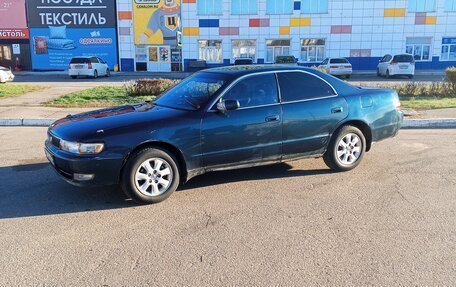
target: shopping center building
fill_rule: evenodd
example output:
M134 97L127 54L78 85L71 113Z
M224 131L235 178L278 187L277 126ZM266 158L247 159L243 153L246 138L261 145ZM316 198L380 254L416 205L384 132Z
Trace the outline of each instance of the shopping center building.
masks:
M183 31L182 44L182 60L184 69L189 70L201 65L194 61L205 61L207 67L233 64L234 59L240 57L252 57L256 63L272 63L277 55L294 55L301 65L316 65L326 57L347 57L355 69L374 70L382 56L389 53L410 53L414 55L419 69L439 69L450 66L456 65L456 0L410 0L406 1L354 0L182 0L182 2L161 0L160 2L175 2L181 8L179 31ZM140 64L157 58L148 56L148 48L139 41L138 30L143 30L146 24L135 6L146 6L156 0L118 0L119 47L122 69L153 68L151 64ZM169 51L174 49L177 61L180 47L176 44L169 46ZM166 3L156 3L161 7ZM150 41L152 46L158 42ZM161 53L153 51L152 55ZM139 21L143 24L134 23Z

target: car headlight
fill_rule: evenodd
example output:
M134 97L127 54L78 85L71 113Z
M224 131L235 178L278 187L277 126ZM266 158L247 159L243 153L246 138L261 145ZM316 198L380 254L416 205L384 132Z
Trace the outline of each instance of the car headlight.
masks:
M104 144L100 143L81 143L73 142L62 140L60 140L60 146L62 150L72 153L77 154L97 154L104 150Z

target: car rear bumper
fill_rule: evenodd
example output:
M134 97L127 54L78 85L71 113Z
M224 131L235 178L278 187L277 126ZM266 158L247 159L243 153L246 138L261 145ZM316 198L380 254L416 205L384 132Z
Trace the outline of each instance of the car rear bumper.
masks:
M329 74L337 76L344 75L352 75L352 69L330 69L329 72Z
M96 157L92 156L83 156L73 155L58 149L46 141L45 148L46 157L58 174L70 184L78 186L102 186L111 185L119 183L120 172L123 164L123 158L119 156L102 157L98 155ZM93 175L93 178L86 180L81 180L75 179L75 174L88 175Z
M391 76L398 75L413 75L415 74L415 70L411 68L406 69L402 69L398 67L397 67L390 70L390 74Z
M93 70L86 70L80 69L82 70L75 69L71 69L73 70L69 70L69 76L93 76L94 73Z

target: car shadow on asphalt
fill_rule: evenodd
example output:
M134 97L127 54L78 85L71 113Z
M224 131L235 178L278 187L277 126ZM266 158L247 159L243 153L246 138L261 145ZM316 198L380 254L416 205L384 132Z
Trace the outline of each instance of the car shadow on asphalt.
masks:
M317 169L305 170L295 169L290 165L286 163L282 163L278 164L249 168L214 172L205 174L194 178L180 188L178 191L183 191L198 188L234 182L259 180L281 178L296 177L318 175L331 173L331 169Z
M28 217L94 211L118 209L138 206L138 204L127 198L119 187L78 188L67 183L56 174L49 163L34 163L8 167L0 167L0 219ZM307 170L294 170L289 164L283 164L228 171L223 171L210 173L196 177L178 189L179 193L187 190L233 182L304 176L331 173L327 169Z

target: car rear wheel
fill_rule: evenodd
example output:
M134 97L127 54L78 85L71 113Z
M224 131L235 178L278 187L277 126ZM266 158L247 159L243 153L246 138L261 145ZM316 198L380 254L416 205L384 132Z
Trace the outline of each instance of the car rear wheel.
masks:
M94 77L96 80L98 77L98 73L96 69L94 72L93 78Z
M410 79L413 79L414 76L412 75L408 75L409 80Z
M333 170L339 172L352 170L358 166L363 158L366 146L366 141L362 132L357 128L353 126L344 126L337 132L332 137L327 150L323 158L327 166Z
M377 67L377 77L381 77L380 71Z
M158 203L168 198L177 188L180 181L180 176L177 161L173 155L164 150L156 148L146 148L134 153L127 162L123 171L121 179L121 186L126 195L136 201L144 203Z

